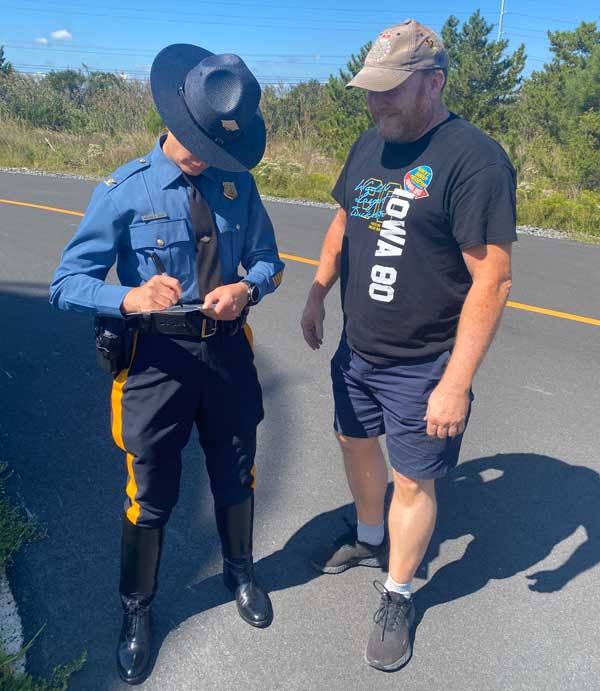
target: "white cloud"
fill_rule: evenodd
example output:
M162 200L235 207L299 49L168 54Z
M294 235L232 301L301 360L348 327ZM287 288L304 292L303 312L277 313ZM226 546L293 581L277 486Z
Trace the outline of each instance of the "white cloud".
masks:
M39 37L41 38L36 38L34 41L34 43L42 45L47 45L48 43L48 39L44 37Z
M58 40L72 40L72 34L68 30L64 29L60 29L51 33L50 35L53 39Z

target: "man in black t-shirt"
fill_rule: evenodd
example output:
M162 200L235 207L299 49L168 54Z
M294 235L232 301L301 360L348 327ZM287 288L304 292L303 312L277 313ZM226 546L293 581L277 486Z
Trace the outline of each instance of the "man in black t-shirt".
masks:
M339 276L345 329L331 366L335 408L335 426L357 512L357 528L318 550L311 563L322 572L338 573L356 565L387 566L389 552L389 574L385 585L376 583L382 598L366 653L367 662L380 670L399 669L411 657L410 627L415 617L410 584L429 543L436 519L435 481L456 465L462 437L471 409L473 378L495 334L511 285L511 243L516 240L515 173L503 148L476 128L447 110L441 98L447 75L448 56L435 32L410 19L381 33L370 50L363 67L348 86L367 89L369 108L378 126L364 133L354 144L332 194L340 207L325 237L320 261L302 318L303 337L314 350L323 343L324 298ZM389 539L384 528L384 501L388 472L378 438L384 432L394 481L394 492L388 519Z

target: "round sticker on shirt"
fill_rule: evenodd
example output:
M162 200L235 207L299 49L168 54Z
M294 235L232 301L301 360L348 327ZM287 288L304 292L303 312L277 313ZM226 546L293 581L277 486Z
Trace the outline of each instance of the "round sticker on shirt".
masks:
M427 189L431 183L433 175L431 167L425 165L421 166L418 166L407 173L404 178L404 186L405 190L415 195L415 198L424 198L429 196Z

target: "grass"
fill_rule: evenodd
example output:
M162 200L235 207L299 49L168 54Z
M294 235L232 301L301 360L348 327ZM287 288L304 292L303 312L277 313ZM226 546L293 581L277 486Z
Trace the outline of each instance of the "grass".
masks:
M127 161L145 154L154 146L155 136L145 131L113 134L76 134L33 128L13 120L5 120L0 129L0 166L32 169L50 172L72 173L102 178ZM264 159L253 171L260 192L266 195L323 202L332 202L330 194L341 168L341 162L323 155L318 149L318 141L269 140ZM566 232L570 237L588 242L600 242L600 191L583 190L568 194L552 190L551 182L540 180L518 190L518 223L544 228L552 228Z
M5 485L10 475L6 463L0 463L0 569L5 569L10 566L14 554L24 545L34 540L43 538L45 533L36 522L24 514L23 510L11 502L6 496ZM84 651L77 659L66 665L57 666L53 671L48 679L40 679L32 677L28 674L14 672L11 663L25 654L42 630L43 626L23 650L15 656L9 656L4 652L0 644L0 691L66 691L72 674L83 666L86 656Z

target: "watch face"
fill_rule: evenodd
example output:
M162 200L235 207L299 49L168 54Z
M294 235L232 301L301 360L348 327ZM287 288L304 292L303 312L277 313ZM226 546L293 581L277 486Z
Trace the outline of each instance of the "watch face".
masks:
M257 285L253 284L250 284L249 289L250 302L255 305L258 301L260 296L260 291Z

